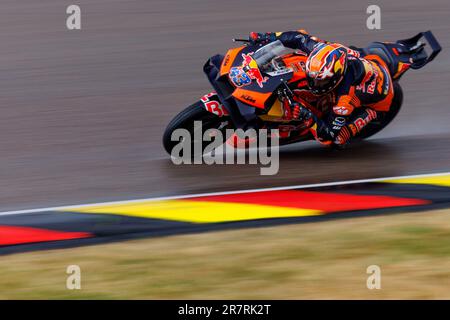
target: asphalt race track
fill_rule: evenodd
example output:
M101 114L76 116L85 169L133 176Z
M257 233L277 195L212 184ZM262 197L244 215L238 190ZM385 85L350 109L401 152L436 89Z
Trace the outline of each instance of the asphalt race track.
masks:
M246 228L264 227L276 225L321 222L332 219L351 218L428 210L450 208L450 173L439 174L383 179L374 179L355 182L343 182L327 184L264 189L197 195L178 197L144 199L65 207L42 208L38 210L7 212L0 212L0 255L37 250L73 247L148 237L155 237L212 231Z
M67 1L51 0L2 0L0 15L0 211L151 197L157 196L315 183L322 182L448 171L450 161L450 21L450 6L447 0L377 1L382 11L382 30L372 31L366 28L368 1L315 1L281 0L221 1L199 0L76 0L82 11L82 31L68 31L65 25ZM210 90L201 68L208 57L234 46L230 38L246 36L250 31L290 30L302 28L325 39L361 46L375 40L392 41L412 36L421 31L432 30L443 47L441 54L422 70L408 72L402 81L405 97L402 113L386 130L369 141L342 152L327 150L312 143L288 147L282 151L279 175L273 176L260 176L258 166L174 166L161 146L161 136L166 124L176 113Z

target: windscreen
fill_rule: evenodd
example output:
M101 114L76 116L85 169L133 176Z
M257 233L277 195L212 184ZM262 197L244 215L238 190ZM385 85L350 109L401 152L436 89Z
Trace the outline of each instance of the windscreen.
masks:
M257 50L253 55L253 59L257 62L258 67L263 67L267 64L271 62L274 58L282 56L292 52L295 50L285 47L279 39L266 45Z

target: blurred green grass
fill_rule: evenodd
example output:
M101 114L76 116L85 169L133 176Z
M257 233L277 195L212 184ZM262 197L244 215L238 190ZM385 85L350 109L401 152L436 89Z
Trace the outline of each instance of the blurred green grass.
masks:
M105 245L3 256L0 262L0 299L154 299L158 298L175 299L201 298L216 299L329 299L340 298L357 299L368 298L401 299L419 299L450 298L450 209L428 212L338 220L317 223L199 234L133 241ZM66 290L66 267L73 264L80 265L82 273L82 290ZM380 265L382 276L382 290L368 290L366 286L368 265Z

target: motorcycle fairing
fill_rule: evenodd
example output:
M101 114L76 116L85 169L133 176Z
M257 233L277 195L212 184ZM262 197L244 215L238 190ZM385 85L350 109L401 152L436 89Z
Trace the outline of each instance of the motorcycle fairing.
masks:
M266 80L259 84L257 80L253 79L248 84L240 86L235 85L235 87L232 96L244 104L261 109L267 109L271 107L275 99L275 95L276 89L280 86L282 81L288 81L293 77L293 72L285 72L285 73L273 76L267 77ZM232 68L241 68L244 64L246 57L260 48L259 46L247 46L232 49L228 51L221 66L220 72L221 76L229 76L229 73ZM234 59L230 66L230 60ZM230 82L233 83L233 82L230 78ZM225 61L227 58L229 61ZM265 77L264 73L262 76Z
M233 123L235 124L236 128L245 128L250 123L251 123L257 119L255 108L247 104L243 103L238 104L236 99L232 95L235 88L231 85L226 74L221 75L220 71L225 57L219 54L210 58L204 65L203 70L222 104L229 114Z
M233 48L228 50L221 64L220 69L220 75L223 76L228 74L233 65L233 63L239 53L246 46L240 46L242 47Z
M286 67L286 69L274 72L268 72L262 76L269 76L262 84L254 81L244 86L234 86L229 77L230 69L244 66L244 59L249 59L249 54L257 51L261 47L257 46L244 46L228 50L225 56L217 55L208 60L204 67L204 71L216 92L218 97L230 115L237 127L241 128L254 121L263 114L270 113L272 119L282 120L283 113L277 103L277 90L283 81L294 85L305 81L305 65L306 56L298 53L294 53L283 56L282 60Z

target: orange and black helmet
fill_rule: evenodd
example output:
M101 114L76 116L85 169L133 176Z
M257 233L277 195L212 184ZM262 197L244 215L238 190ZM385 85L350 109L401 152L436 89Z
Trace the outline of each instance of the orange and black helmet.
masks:
M348 58L347 50L342 45L319 43L313 50L308 57L306 63L306 74L309 88L313 94L323 94L332 90L340 83L344 76L347 66L347 56Z

